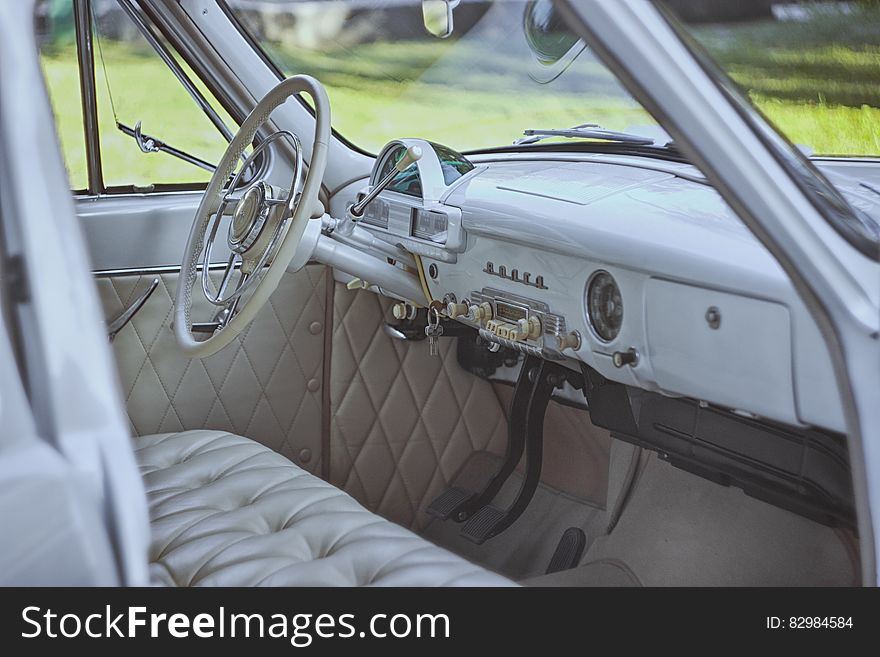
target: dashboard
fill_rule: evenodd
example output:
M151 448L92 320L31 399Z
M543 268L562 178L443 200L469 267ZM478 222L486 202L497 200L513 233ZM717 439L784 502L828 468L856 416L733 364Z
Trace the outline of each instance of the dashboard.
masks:
M701 175L691 165L633 156L589 153L504 153L465 157L450 148L422 140L406 139L391 141L380 154L366 190L387 176L408 147L418 146L425 155L402 172L367 207L361 224L377 238L419 256L430 297L441 302L446 315L477 330L486 342L573 366L588 365L610 380L670 396L682 396L717 405L743 415L841 431L844 425L830 360L822 338L782 269Z

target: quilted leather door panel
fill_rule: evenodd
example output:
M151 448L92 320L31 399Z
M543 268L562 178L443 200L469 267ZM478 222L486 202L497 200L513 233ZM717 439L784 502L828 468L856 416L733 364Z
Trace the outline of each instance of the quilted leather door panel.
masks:
M440 340L440 357L431 357L425 342L406 343L389 338L381 328L390 314L388 300L368 292L353 292L338 284L334 296L334 330L330 386L331 413L330 482L345 490L372 511L418 531L429 521L422 508L446 487L466 461L476 450L502 454L506 438L505 413L491 383L467 373L458 365L454 339Z
M334 320L330 390L330 480L374 512L419 531L431 521L423 509L454 480L467 461L480 451L501 456L507 440L506 410L513 389L475 377L458 365L455 339L440 340L440 357L430 357L426 342L402 342L389 338L381 328L390 315L388 300L366 291L352 292L337 283L334 295ZM598 508L604 507L610 442L609 432L593 427L586 411L551 402L546 417L543 482Z
M310 265L295 274L285 274L273 296L251 324L232 345L204 361L185 359L177 350L170 324L177 274L162 274L160 285L129 325L122 330L113 343L122 388L134 434L138 435L210 428L248 436L278 451L311 472L321 474L322 390L324 379L324 333L327 269L320 265ZM130 275L96 278L106 317L115 317L152 279L154 275ZM197 302L192 316L205 319L211 316L210 307L199 308Z

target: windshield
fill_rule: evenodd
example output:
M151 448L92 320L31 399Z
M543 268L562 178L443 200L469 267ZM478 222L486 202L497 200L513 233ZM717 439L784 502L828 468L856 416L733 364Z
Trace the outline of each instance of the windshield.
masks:
M610 71L553 17L550 0L482 2L464 0L454 11L454 32L448 39L438 39L425 32L420 0L351 0L301 3L236 0L228 5L284 74L311 74L325 85L332 104L334 129L356 146L376 154L390 140L403 137L419 137L467 151L512 144L527 129L569 128L589 122L599 124L604 128L664 137L649 114L624 90Z
M880 1L874 0L852 2L778 3L766 1L716 0L710 3L690 0L665 0L664 4L672 11L687 33L705 49L716 65L726 73L781 134L806 152L822 155L880 155Z

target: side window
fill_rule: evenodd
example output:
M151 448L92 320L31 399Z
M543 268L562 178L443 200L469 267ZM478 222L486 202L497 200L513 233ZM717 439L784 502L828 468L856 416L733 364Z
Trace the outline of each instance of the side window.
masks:
M38 7L36 15L37 38L40 45L40 59L56 121L56 127L72 189L78 191L86 190L88 186L88 175L83 126L84 122L78 72L76 42L72 5L70 1L60 2L45 2Z
M178 185L205 183L210 179L211 171L163 152L144 153L130 132L140 121L142 134L156 139L194 158L212 164L220 160L228 142L164 61L148 42L129 16L116 3L94 3L95 58L99 132L104 183L108 188L157 185ZM228 127L234 131L237 126L209 91L182 60L168 48L170 54Z
M204 84L154 29L145 23L139 26L126 10L137 12L136 3L84 0L91 18L98 142L101 164L102 192L149 191L154 189L200 187L210 180L212 165L220 159L237 125ZM43 69L55 115L57 130L73 191L89 190L84 113L89 111L90 102L83 106L76 32L76 3L72 0L42 0L37 4L36 17ZM180 69L188 82L214 112L211 118L142 32L144 28ZM142 138L139 143L135 135L138 125Z

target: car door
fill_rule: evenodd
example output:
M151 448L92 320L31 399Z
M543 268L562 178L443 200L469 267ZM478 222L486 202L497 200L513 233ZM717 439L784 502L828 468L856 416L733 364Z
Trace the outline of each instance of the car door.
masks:
M312 472L321 472L322 411L327 273L322 265L309 265L295 274L286 274L267 307L231 347L207 360L184 360L176 350L170 323L180 261L190 226L214 162L219 159L242 118L229 100L213 93L134 2L95 3L90 0L59 0L38 6L41 59L56 118L56 126L106 318L111 321L158 282L140 310L114 338L113 349L132 430L138 435L210 427L247 435L279 451ZM281 179L289 170L282 157L269 158L260 164ZM214 311L205 303L193 316L210 322Z

